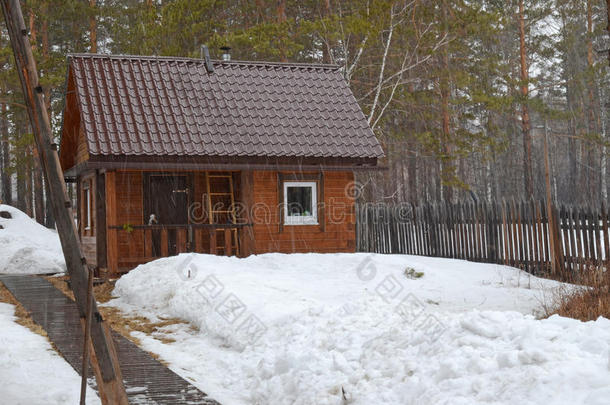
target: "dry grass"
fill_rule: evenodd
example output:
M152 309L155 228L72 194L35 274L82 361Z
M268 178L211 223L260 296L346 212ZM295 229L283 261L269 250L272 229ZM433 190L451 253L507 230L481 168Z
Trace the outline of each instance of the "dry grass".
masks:
M65 295L72 300L75 300L73 293L69 287L68 288L67 280L69 280L69 276L54 277L50 276L42 276L52 284Z
M578 319L582 321L594 320L601 316L610 319L610 271L596 270L585 273L576 280L578 284L582 285L582 288L568 290L564 289L553 297L552 303L545 312L547 316L558 314L562 316Z
M31 317L30 313L19 303L5 286L0 282L0 302L3 302L11 304L15 306L15 310L16 322L21 325L26 327L33 332L42 336L48 337L46 331L39 325L35 323Z

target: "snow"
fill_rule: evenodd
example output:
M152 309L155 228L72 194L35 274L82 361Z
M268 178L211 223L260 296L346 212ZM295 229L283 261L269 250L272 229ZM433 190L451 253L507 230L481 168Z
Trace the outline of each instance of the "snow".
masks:
M0 402L13 405L58 404L79 404L80 392L80 377L73 368L52 349L47 339L14 322L14 306L6 303L0 303L0 382ZM94 390L87 387L87 404L97 404L101 403Z
M0 224L3 228L0 232L0 273L19 274L31 274L62 273L66 271L65 263L58 235L55 231L47 228L39 224L20 210L10 206L0 204L0 211L8 211L13 219L7 219L0 217Z
M241 259L206 255L184 254L142 265L119 279L114 292L119 298L105 304L155 320L175 316L190 323L169 326L149 335L134 331L144 349L158 354L173 370L225 405L258 404L515 404L606 404L610 393L610 321L603 318L587 323L555 316L540 320L535 317L554 289L567 287L553 281L536 278L510 267L453 260L400 255L354 254L266 254ZM174 338L174 343L163 343L154 337Z

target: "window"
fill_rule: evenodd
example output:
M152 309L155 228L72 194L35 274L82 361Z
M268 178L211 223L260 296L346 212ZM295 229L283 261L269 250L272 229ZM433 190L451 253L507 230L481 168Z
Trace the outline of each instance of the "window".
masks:
M90 181L85 182L83 187L84 197L84 218L85 230L90 230L91 228L92 217L91 212L91 192Z
M295 182L284 182L284 221L286 225L317 225L317 182L293 181Z

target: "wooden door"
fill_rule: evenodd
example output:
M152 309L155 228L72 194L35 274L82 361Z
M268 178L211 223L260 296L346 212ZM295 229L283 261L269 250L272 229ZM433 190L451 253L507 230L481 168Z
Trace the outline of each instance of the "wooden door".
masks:
M186 175L151 175L149 179L148 202L149 212L145 215L148 218L154 214L158 225L184 225L188 224L188 205L189 201L188 194L188 183ZM177 253L176 241L177 229L167 229L168 255L174 255ZM153 255L160 256L162 251L161 246L161 232L157 231L153 233Z
M151 175L149 186L149 204L150 210L148 217L153 213L156 217L158 224L169 225L183 225L188 224L188 199L187 176L183 175Z

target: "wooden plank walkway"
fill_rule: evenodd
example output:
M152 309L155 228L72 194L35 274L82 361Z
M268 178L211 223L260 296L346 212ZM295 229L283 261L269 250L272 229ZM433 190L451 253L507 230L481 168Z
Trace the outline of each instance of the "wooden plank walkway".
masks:
M1 275L0 280L12 294L31 314L34 321L45 329L50 339L62 355L77 372L81 373L83 335L77 310L75 303L69 299L46 280L37 276L25 276ZM129 400L133 404L200 404L219 405L218 403L160 363L127 339L113 331L113 335ZM90 370L89 382L95 389L95 380Z

